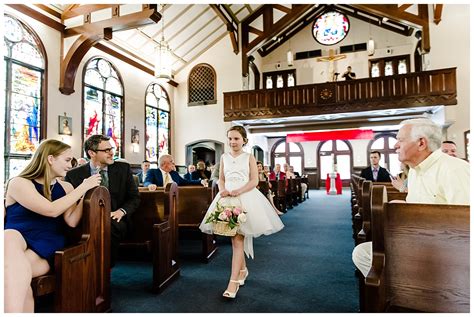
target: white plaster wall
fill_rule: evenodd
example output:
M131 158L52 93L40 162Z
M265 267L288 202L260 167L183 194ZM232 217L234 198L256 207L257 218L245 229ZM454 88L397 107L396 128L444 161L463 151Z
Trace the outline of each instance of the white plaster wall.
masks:
M430 27L431 51L426 55L425 59L428 69L434 69L456 67L457 79L457 106L446 106L446 120L455 123L448 129L446 139L456 141L459 157L464 157L465 153L464 146L464 131L470 129L470 36L469 28L470 22L470 5L465 5L443 4L442 21L437 25L431 22ZM430 10L430 21L432 21L432 10Z
M229 150L225 133L232 123L223 121L223 92L236 91L241 90L242 85L241 66L241 55L234 55L232 46L228 36L222 39L212 48L206 52L181 71L175 76L175 80L179 85L174 92L174 102L173 107L174 113L173 153L176 164L185 164L185 145L203 139L210 139L219 141L225 143L225 151ZM190 70L198 63L207 63L211 65L216 72L217 80L217 104L202 106L197 106L189 107L187 102L188 94L187 82Z

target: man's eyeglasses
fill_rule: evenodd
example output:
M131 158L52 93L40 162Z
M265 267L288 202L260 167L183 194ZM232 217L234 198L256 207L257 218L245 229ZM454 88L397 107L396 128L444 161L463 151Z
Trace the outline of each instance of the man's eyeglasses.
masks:
M103 149L98 149L93 152L103 152L108 153L106 152L111 152L115 151L115 148L114 147Z

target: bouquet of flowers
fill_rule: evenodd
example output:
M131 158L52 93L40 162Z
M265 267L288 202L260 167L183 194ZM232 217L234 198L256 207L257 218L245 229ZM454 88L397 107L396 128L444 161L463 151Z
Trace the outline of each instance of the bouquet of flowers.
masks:
M246 222L246 212L239 206L230 204L228 199L225 199L228 197L222 197L216 204L215 210L209 214L206 220L206 223L212 223L213 229L214 234L225 236L235 236L240 225L241 224Z

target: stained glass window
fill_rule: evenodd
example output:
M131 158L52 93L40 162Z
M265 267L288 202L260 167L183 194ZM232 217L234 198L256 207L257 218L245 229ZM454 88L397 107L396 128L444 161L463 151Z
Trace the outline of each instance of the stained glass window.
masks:
M146 115L145 136L146 150L145 156L147 160L153 163L157 162L160 155L170 153L169 145L170 141L170 101L167 93L162 86L156 83L153 83L148 86L145 101L146 99L145 111Z
M87 63L84 79L84 112L83 124L84 130L83 135L85 139L94 134L103 134L109 136L112 144L116 149L114 156L116 158L123 157L123 85L113 65L108 61L102 58L94 58Z
M385 76L389 76L393 75L393 68L392 61L388 61L387 63L386 61L385 68Z
M287 80L287 86L290 87L294 87L295 85L294 77L293 74L289 74Z
M4 74L2 78L5 89L3 104L5 105L5 140L4 155L5 159L4 174L5 179L16 176L22 171L37 148L42 137L41 132L42 122L41 117L44 107L43 97L44 93L45 63L44 53L39 38L24 24L12 16L4 14L4 59L3 64Z
M273 87L273 81L271 77L272 76L267 76L266 83L266 89L272 89Z
M400 60L398 64L398 74L406 74L407 72L407 65L406 60L402 59L404 60Z
M323 45L333 45L343 40L347 35L349 31L350 25L348 18L343 14L335 11L331 11L323 14L317 18L313 25L312 33L317 42Z
M374 77L379 77L380 75L380 70L378 64L372 64L371 69L371 76Z

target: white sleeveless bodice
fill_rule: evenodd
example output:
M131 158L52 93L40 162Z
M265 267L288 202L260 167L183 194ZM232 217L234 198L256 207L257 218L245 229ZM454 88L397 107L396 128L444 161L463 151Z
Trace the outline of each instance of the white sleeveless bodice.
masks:
M232 157L230 153L226 153L223 155L225 186L227 190L232 190L238 188L242 186L249 181L249 173L250 175L249 166L249 158L250 154L244 152L237 156L236 158Z

